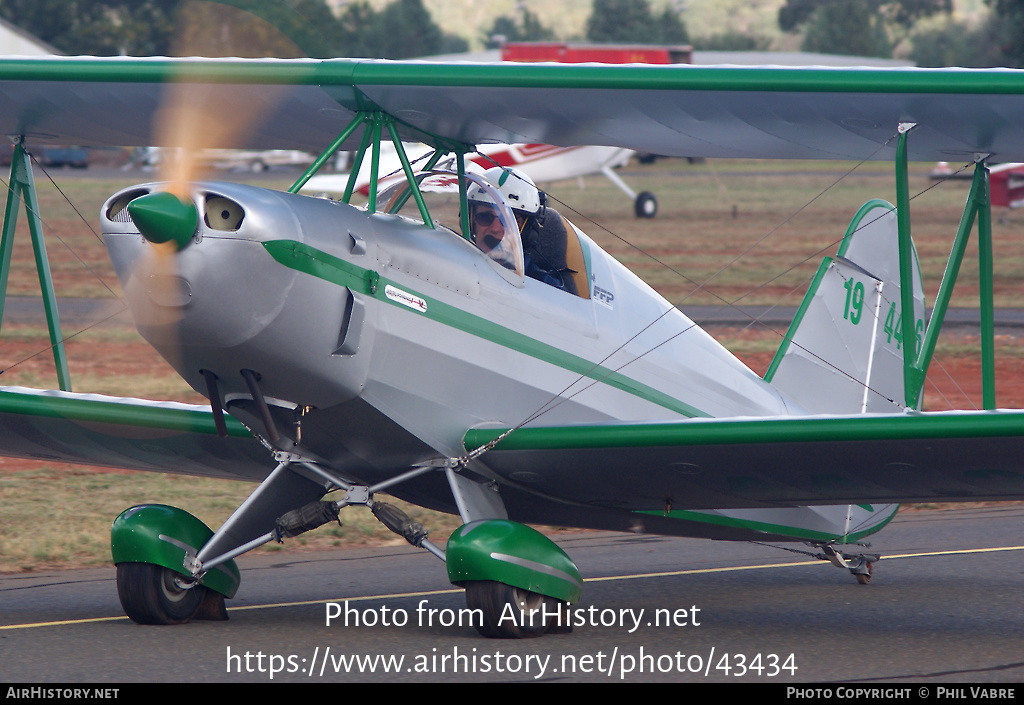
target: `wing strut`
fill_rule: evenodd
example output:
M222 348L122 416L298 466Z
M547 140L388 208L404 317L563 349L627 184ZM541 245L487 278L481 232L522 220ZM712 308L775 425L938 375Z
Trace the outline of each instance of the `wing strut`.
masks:
M465 155L465 151L457 151L457 159L456 157L460 199L460 216L461 228L465 238L470 239L471 228L468 204L468 186L466 178Z
M914 255L911 237L907 164L907 134L917 125L910 123L901 123L898 130L899 134L896 155L896 198L899 251L899 272L901 292L902 330L902 345L904 365L904 378L905 404L907 408L918 410L920 406L920 390L923 383L923 375L917 367L918 357L918 346L916 332L916 316L914 315L913 262Z
M387 129L400 160L412 194L416 202L425 225L431 228L435 227L431 218L421 191L418 187L410 162L393 121L389 116L385 116Z
M49 268L42 231L37 194L35 187L30 156L24 148L23 141L20 137L15 143L12 157L9 188L0 246L0 323L6 298L11 259L20 201L24 201L30 234L32 239L37 271L49 332L59 386L62 391L72 391L70 377L60 324L56 298Z
M306 184L311 177L318 172L321 167L335 154L340 147L355 131L364 121L364 117L361 112L353 119L345 129L331 144L326 150L325 149L307 170L288 190L289 193L298 193L302 186Z
M989 154L976 154L972 184L931 315L922 338L916 330L914 316L902 316L902 326L906 406L916 409L941 328L975 221L978 225L979 255L979 296L980 300L983 409L995 410L993 259L991 227L991 208L989 184L989 171L985 163ZM906 139L913 125L901 125L896 157L897 210L900 248L902 311L913 310L912 289L905 283L910 281L913 255L910 237L909 200ZM908 341L916 341L912 347Z
M369 147L372 132L368 125L363 132L359 146L350 168L350 176L344 193L341 200L346 203L350 203L353 194L355 190L355 184L357 180L367 148ZM363 122L368 123L371 114L363 112L356 116ZM371 185L371 189L377 188L375 180Z
M962 217L939 289L930 320L915 367L919 372L921 385L935 349L936 343L966 249L970 234L977 219L979 233L979 264L981 315L981 334L983 389L983 407L990 410L996 407L994 387L994 321L992 274L989 170L985 164L983 156L976 161L974 176Z
M395 148L410 188L410 194L415 199L424 223L430 228L434 226L408 157L392 116L381 111L361 111L321 154L301 177L287 191L296 194L360 126L365 126L357 153L352 165L348 182L342 200L348 204L353 194L356 180L367 150L371 149L371 178L367 208L371 213L376 211L379 176L380 146L385 128ZM443 154L441 150L437 150L424 171L431 170Z

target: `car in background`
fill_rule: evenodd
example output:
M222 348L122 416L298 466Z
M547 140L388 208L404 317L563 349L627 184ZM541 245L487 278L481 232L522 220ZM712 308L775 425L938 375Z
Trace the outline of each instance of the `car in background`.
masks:
M272 167L307 167L317 158L313 154L299 150L265 150L259 151L224 149L203 149L200 155L200 161L213 168L227 170L246 169L256 173L261 173ZM155 167L168 158L173 158L176 150L154 147L150 147L142 151L132 162L144 167Z
M90 157L89 150L75 146L43 146L29 145L25 148L42 166L55 168L68 167L78 169L88 168ZM10 165L12 158L14 145L10 145L10 149L0 149L0 165Z
M66 167L78 169L84 169L88 167L89 163L89 150L79 147L58 147L43 147L40 161L44 166L53 167Z
M254 151L209 149L203 151L202 159L216 168L225 169L246 169L258 173L265 171L269 168L281 166L308 166L316 159L315 155L299 150L276 150Z

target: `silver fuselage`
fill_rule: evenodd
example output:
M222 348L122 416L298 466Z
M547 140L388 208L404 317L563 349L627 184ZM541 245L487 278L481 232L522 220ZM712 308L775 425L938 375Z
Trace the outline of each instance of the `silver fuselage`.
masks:
M221 403L256 433L265 436L240 370L255 371L283 436L276 446L313 456L343 474L369 482L433 458L462 456L465 431L485 424L504 427L699 417L781 415L793 411L779 394L653 290L577 230L588 269L589 297L575 296L529 278L518 279L450 229L427 227L399 216L376 214L342 203L227 183L196 185L201 221L192 243L176 254L157 257L124 212L111 218L111 206L154 186L133 187L111 198L102 213L104 239L141 333L196 391L208 394L203 369L216 374ZM211 225L203 220L204 204L220 196L241 206L245 216L237 230Z

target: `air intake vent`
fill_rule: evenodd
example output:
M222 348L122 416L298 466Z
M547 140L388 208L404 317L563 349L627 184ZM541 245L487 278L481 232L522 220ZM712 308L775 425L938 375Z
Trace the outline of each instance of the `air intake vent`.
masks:
M106 213L106 217L109 221L117 223L132 223L130 215L127 209L127 205L134 200L149 193L149 190L140 190L129 192L121 196L111 203Z
M244 218L244 211L238 203L225 197L208 194L206 198L204 218L205 223L210 229L218 231L231 232L237 231L240 227Z

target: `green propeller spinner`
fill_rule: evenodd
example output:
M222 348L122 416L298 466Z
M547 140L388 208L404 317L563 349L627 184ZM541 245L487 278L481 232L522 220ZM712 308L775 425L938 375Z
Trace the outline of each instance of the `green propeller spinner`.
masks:
M198 226L198 213L195 205L191 200L183 201L170 192L156 192L134 199L127 207L133 221L147 241L159 244L167 242L173 242L177 250L183 249L191 240Z

